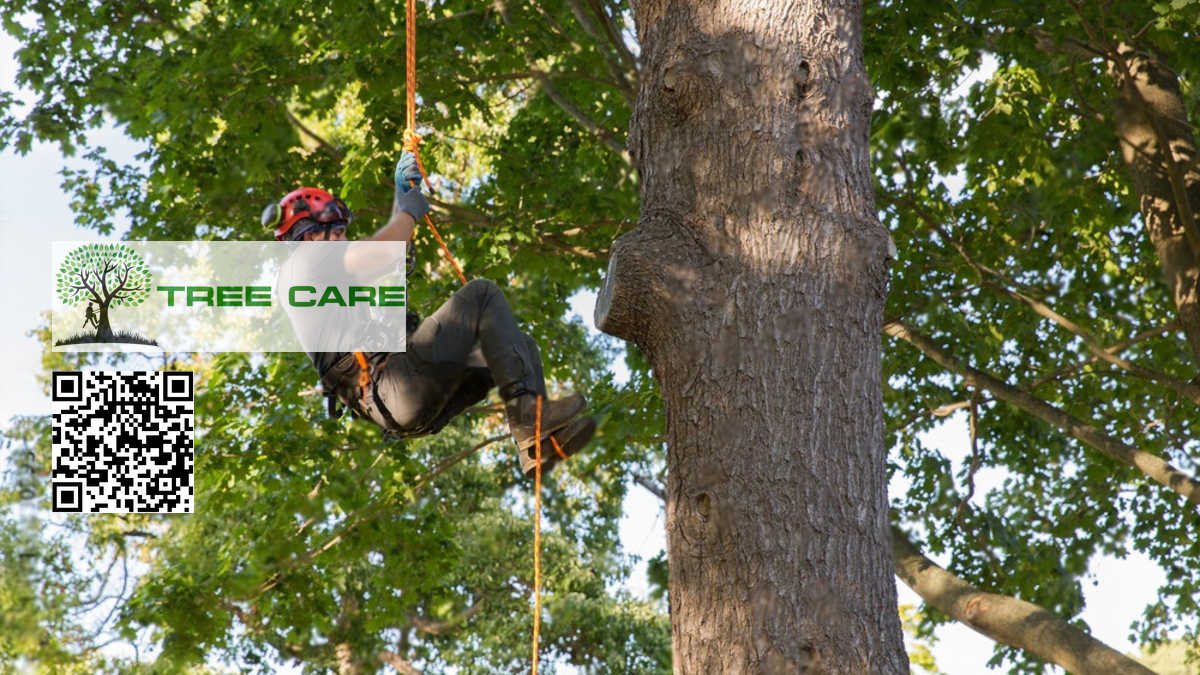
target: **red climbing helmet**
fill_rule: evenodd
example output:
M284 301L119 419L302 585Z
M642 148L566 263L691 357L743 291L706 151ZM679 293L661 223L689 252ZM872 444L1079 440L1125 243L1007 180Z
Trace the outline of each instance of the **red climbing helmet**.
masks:
M270 204L262 213L262 222L264 226L275 226L274 234L277 240L294 239L304 232L297 231L289 237L289 233L297 222L306 219L322 225L338 222L349 224L352 220L351 211L340 198L319 188L303 187L286 194L278 204Z

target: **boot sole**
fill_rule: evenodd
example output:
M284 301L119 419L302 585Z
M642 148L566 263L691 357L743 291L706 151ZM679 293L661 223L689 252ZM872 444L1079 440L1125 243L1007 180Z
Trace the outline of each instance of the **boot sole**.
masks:
M564 454L568 458L580 451L594 437L597 427L595 420L591 417L583 417L577 419L560 431L550 434L557 441ZM552 440L546 439L542 445L542 470L544 474L553 469L562 459L554 448ZM533 475L537 460L528 454L523 454L522 471L528 476Z
M548 423L544 415L541 431L544 444L550 435L563 429L573 422L586 406L586 400L580 393L563 400L577 399L572 407L564 411L564 416L555 423ZM521 453L534 447L537 438L532 435L520 440L516 439L514 434L514 439Z

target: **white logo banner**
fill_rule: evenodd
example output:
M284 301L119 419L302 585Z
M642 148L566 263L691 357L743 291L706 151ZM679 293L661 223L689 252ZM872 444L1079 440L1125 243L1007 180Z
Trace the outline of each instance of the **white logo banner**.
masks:
M404 242L57 242L53 244L51 333L55 351L95 351L324 352L375 351L397 352L405 350L408 300L406 289Z

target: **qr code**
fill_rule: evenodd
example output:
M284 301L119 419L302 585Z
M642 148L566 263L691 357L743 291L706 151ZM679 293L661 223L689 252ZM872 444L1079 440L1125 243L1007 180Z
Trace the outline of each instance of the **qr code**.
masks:
M92 371L57 371L52 373L52 510L58 512L117 513L192 513L193 507L194 417L193 373L185 371Z

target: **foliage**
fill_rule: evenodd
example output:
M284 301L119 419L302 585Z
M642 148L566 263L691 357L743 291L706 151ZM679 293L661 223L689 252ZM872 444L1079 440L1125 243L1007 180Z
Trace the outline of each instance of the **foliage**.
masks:
M1136 659L1159 675L1196 675L1200 670L1194 659L1189 660L1188 655L1189 651L1195 651L1195 644L1190 649L1187 643L1180 641L1171 641L1163 644L1154 649L1144 648Z
M111 672L129 663L100 654L97 649L113 639L108 633L117 603L108 595L127 580L130 549L115 533L132 529L124 518L89 524L79 516L55 517L47 514L49 498L46 490L49 460L48 418L18 418L10 421L3 438L3 465L7 468L0 481L0 596L0 672L66 673L84 675L97 672ZM76 559L81 553L95 565L76 565Z
M931 647L935 639L930 635L923 635L920 626L923 620L922 613L912 605L902 604L899 608L902 626L908 642L908 652L910 664L931 675L941 675L942 671L937 667Z
M1194 475L1200 415L1161 380L1189 381L1197 371L1181 331L1167 327L1177 314L1112 129L1117 92L1102 52L1121 41L1163 54L1178 74L1190 119L1195 120L1200 54L1194 35L1200 6L1115 2L1047 6L987 1L959 3L897 3L867 7L867 64L878 93L871 137L879 206L901 252L893 276L887 320L902 320L965 362ZM1195 509L1145 477L1024 412L995 400L988 390L968 387L904 341L885 344L886 406L894 466L913 486L898 502L905 519L925 522L929 551L950 553L950 569L989 591L1015 595L1072 618L1083 608L1082 586L1092 556L1143 551L1169 572L1167 584L1137 629L1142 639L1160 639L1170 629L1195 635L1200 626L1194 605L1200 549L1188 533L1200 525ZM973 445L947 455L924 444L920 435L940 423L933 411L948 405L977 411ZM1087 340L1105 346L1126 345L1120 356L1162 373L1159 382L1130 374L1096 357ZM997 468L1008 473L1002 484L970 497L974 482ZM1073 330L1041 313L1024 296L1073 322ZM1004 647L997 652L1032 672L1040 668ZM1097 51L1080 55L1079 44Z
M1119 1L1053 5L994 0L870 3L864 15L865 56L877 95L871 138L878 207L899 248L887 312L965 362L1099 430L1195 473L1200 414L1164 382L1188 382L1197 371L1174 320L1175 308L1113 131L1115 87L1103 54L1121 42L1161 55L1177 75L1192 135L1200 97L1200 3ZM499 671L526 660L529 505L512 463L489 446L425 483L436 462L501 432L493 411L475 411L434 439L396 445L359 423L324 421L306 362L292 355L200 357L197 514L188 518L151 520L146 573L121 615L126 631L152 630L166 662L193 663L217 653L244 665L297 658L316 670L333 664L332 642L349 634L366 663L385 648L432 672L483 661ZM615 546L615 524L628 475L660 472L662 408L644 359L630 351L631 379L618 385L606 368L617 348L562 317L573 292L598 286L610 242L637 214L636 179L622 150L638 77L627 7L614 1L448 2L420 5L420 150L438 188L436 220L469 275L497 279L542 348L549 376L563 387L588 391L601 425L599 441L547 489L547 647L557 658L597 670L668 668L666 619L607 590L628 571ZM257 239L260 208L300 184L321 184L348 199L365 234L384 219L404 126L403 17L396 3L64 3L6 0L3 27L22 42L18 80L37 96L29 110L0 94L0 144L25 151L39 138L91 159L94 168L64 174L79 224L109 233L112 213L129 212L132 239ZM1168 580L1135 629L1146 643L1200 633L1200 550L1197 512L1142 474L944 369L908 343L889 338L885 344L885 402L892 471L907 488L893 502L904 522L921 524L928 553L947 555L949 569L988 591L1020 596L1071 620L1081 612L1090 559L1143 552L1168 572ZM428 312L458 284L421 228L421 274L410 282L414 301ZM146 146L138 164L124 167L85 143L84 133L108 118ZM935 448L925 436L949 409L975 420L971 448ZM1009 648L998 648L996 662L1030 673L1042 666ZM1157 375L1136 375L1096 356L1094 343ZM921 630L947 619L929 610Z

